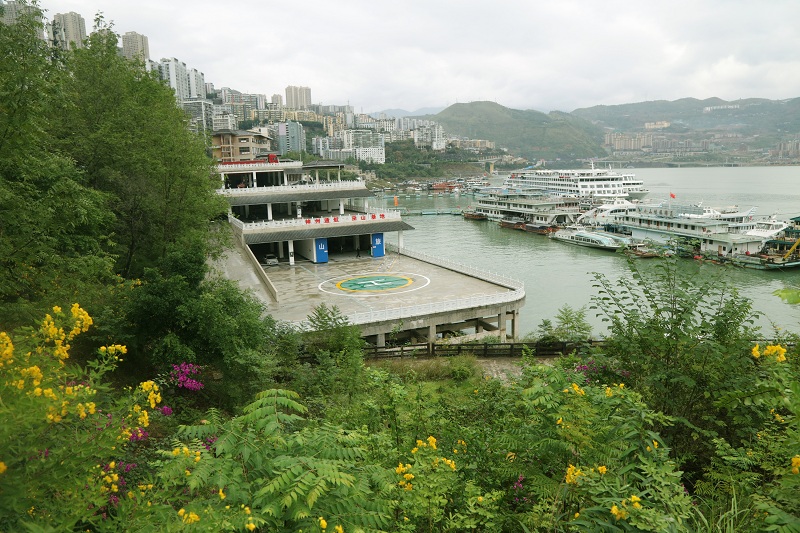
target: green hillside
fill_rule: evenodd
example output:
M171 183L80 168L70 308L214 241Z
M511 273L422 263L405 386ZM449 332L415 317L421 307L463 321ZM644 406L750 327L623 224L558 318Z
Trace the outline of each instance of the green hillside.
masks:
M670 121L674 126L690 130L735 130L748 135L775 135L800 132L800 98L787 100L747 99L732 101L727 101L716 98L700 100L689 97L674 101L655 101L608 106L603 105L574 110L571 114L591 122L598 126L623 131L643 130L645 122Z
M447 133L477 139L487 139L495 142L498 147L508 148L509 152L532 160L541 159L576 159L603 155L601 130L582 118L559 112L543 113L531 110L516 110L507 108L492 102L473 102L454 104L431 118L442 125Z

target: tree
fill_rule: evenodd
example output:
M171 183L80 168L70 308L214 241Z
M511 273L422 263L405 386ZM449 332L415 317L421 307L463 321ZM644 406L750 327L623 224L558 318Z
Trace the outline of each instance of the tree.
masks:
M85 173L93 187L113 196L112 210L117 220L112 250L119 258L116 268L125 276L136 276L165 256L172 243L186 245L195 239L208 240L210 219L226 210L223 200L214 193L213 166L206 154L203 139L189 130L186 114L176 105L174 93L153 75L143 71L139 64L127 61L117 54L117 37L99 16L95 32L89 37L87 48L75 50L67 56L66 68L60 81L64 89L63 103L54 109L50 130L62 151L71 156Z
M55 151L48 132L51 121L50 108L63 96L57 82L60 66L38 34L43 30L33 13L24 15L13 25L0 25L0 158L0 300L0 321L9 326L26 323L43 308L49 306L42 300L46 297L52 302L82 292L85 301L96 298L103 284L110 281L113 261L106 248L114 218L109 208L109 196L87 187L85 174L75 167L71 159Z
M752 429L764 423L765 415L757 405L768 391L757 386L757 368L750 354L751 339L756 338L751 304L726 285L721 274L708 281L698 283L682 272L677 258L664 258L651 270L643 270L630 261L630 274L613 283L600 274L594 275L598 291L593 306L611 325L611 334L602 348L611 365L627 373L626 383L641 392L650 407L671 417L673 422L659 428L692 478L696 478L709 463L714 452L712 439L720 436L736 447L752 436Z

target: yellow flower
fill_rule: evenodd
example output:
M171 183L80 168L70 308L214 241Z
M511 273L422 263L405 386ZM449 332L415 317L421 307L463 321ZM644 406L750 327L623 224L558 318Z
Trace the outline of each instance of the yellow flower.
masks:
M327 523L324 519L324 518L320 516L318 520L319 520L319 523L322 530L323 528L323 530L327 528Z
M617 520L623 519L627 517L627 512L623 509L618 508L617 505L613 505L611 509L610 510L611 513L615 518Z
M559 417L557 421L556 422L557 425L561 425L563 421L562 417Z
M251 521L249 524L248 522L245 526L249 531L253 531L256 527Z
M5 463L1 461L0 462L0 474L3 474L7 469L7 467Z
M568 468L566 473L565 480L567 484L577 484L579 476L583 475L582 471L574 466L575 465L570 464Z
M483 498L482 496L478 496L477 501L478 503L482 503L483 502Z
M604 475L607 471L607 467L602 465L598 467L598 471L599 473Z
M218 493L221 500L223 500L226 498L226 494L224 493L222 488L220 488Z
M759 358L761 355L759 347L759 344L757 344L752 348L751 353L754 358Z
M342 526L341 525L337 525L334 529L335 533L344 533L344 530Z
M606 397L611 397L613 396L613 392L611 388L610 387L606 387L605 392Z
M795 455L791 460L792 470L791 470L793 474L800 474L800 455ZM2 469L0 469L0 473L2 473ZM0 463L1 466L3 464L1 463Z
M577 512L574 514L574 518L576 519L579 518L580 514L581 513Z
M415 476L414 475L410 473L406 473L404 476L404 479L408 481L413 480Z
M429 436L427 440L430 447L435 450L437 449L436 445L437 441L435 437L431 436Z

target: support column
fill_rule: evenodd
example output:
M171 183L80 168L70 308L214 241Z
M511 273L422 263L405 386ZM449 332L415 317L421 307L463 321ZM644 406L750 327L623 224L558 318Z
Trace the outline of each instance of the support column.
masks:
M498 314L498 334L501 342L507 342L506 335L506 329L505 312L501 312L503 313Z
M315 180L316 184L319 184L319 170L317 169L315 169Z
M257 186L257 182L256 171L253 171L252 174L251 185L252 187L256 187Z
M302 218L302 208L300 202L297 202L296 206L297 212L297 217L295 217L299 219Z
M511 341L516 342L518 338L518 330L517 332L518 325L519 311L517 310L512 311L511 326Z
M290 267L295 265L294 252L293 240L289 240L288 243L289 263Z
M378 333L377 336L376 343L377 347L381 348L385 347L385 333Z
M269 203L267 205L267 212L268 220L271 221L273 220L273 216L272 205L273 204Z
M344 215L345 208L344 199L339 199L339 212L340 216L343 215Z
M341 182L341 168L337 167L337 181Z
M428 339L428 353L431 354L433 353L433 345L436 341L436 324L429 326Z
M403 230L399 230L398 233L398 248L401 249L403 248Z

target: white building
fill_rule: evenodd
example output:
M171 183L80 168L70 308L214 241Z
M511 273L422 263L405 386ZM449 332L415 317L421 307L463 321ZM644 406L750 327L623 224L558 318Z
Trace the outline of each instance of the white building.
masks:
M205 90L205 85L204 74L193 68L188 71L189 93L189 98L205 98L206 95Z
M159 70L161 79L167 82L170 87L174 90L178 103L190 98L189 75L186 64L175 58L161 58L159 66Z

